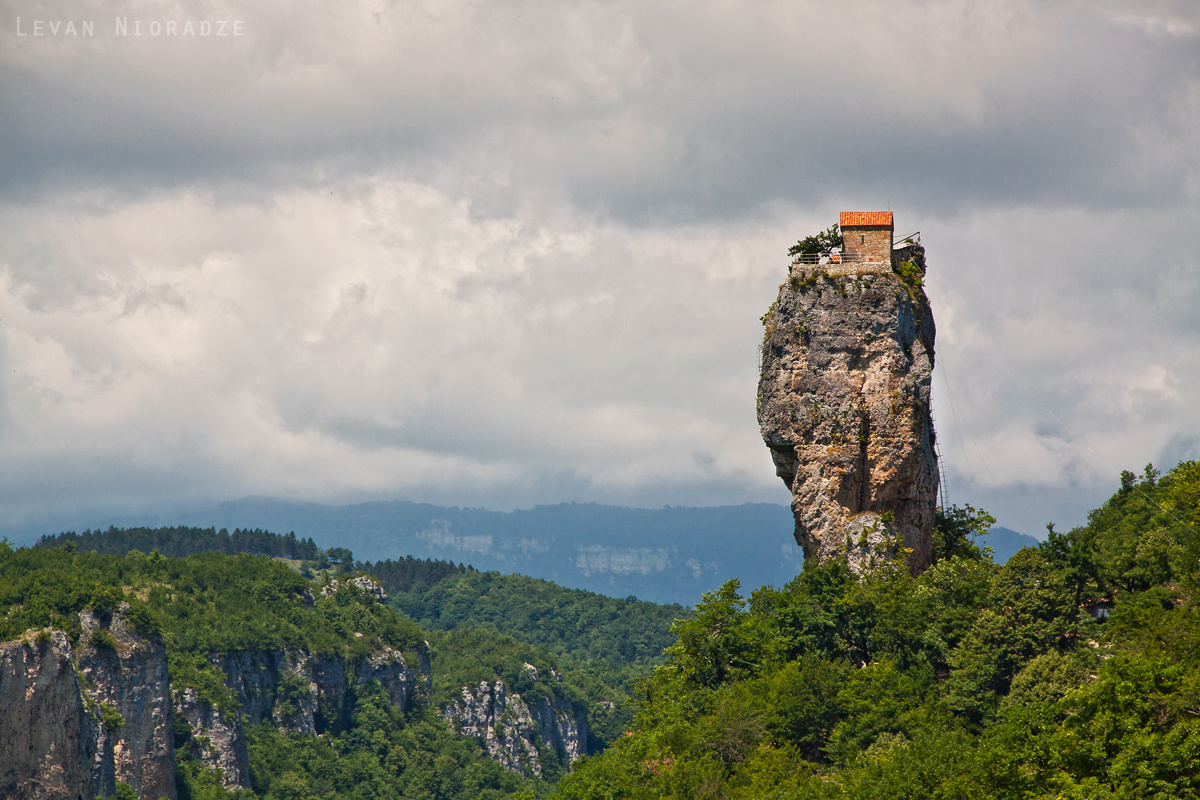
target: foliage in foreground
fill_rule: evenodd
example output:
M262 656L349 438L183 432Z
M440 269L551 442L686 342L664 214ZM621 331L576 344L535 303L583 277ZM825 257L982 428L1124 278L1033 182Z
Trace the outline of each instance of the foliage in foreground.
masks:
M1001 568L953 534L980 516L973 510L950 517L940 560L917 580L897 565L860 579L838 564L809 569L780 590L764 587L744 597L735 581L705 596L693 618L677 625L667 660L638 690L637 730L578 768L559 785L561 798L1021 798L1195 798L1200 790L1200 605L1196 601L1200 516L1200 465L1189 461L1162 478L1149 467L1140 479L1125 472L1120 490L1081 527L1019 552Z

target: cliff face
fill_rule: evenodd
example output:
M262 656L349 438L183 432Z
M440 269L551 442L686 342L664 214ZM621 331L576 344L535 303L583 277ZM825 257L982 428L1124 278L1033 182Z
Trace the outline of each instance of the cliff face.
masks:
M249 788L249 763L244 725L267 722L308 736L347 723L357 687L377 679L393 703L403 709L430 692L430 666L425 646L418 649L411 667L400 651L387 646L366 656L349 670L343 658L271 649L214 654L209 659L222 670L237 711L220 711L189 686L171 686L164 644L159 637L139 635L126 620L127 603L107 618L86 610L79 612L80 635L74 647L62 631L29 631L22 639L0 644L0 798L31 798L35 800L89 800L114 795L118 781L128 784L142 798L175 800L175 741L195 754L207 766L216 768L228 788Z
M196 754L204 765L216 769L227 788L249 788L249 757L241 715L233 712L226 713L215 708L208 702L198 699L195 689L188 687L178 693L175 701L176 727L185 730L196 744Z
M930 405L930 389L934 359L934 320L921 284L925 269L924 250L918 245L893 254L893 265L850 264L824 267L795 265L766 316L758 402L759 425L780 477L791 490L796 539L807 556L822 563L844 558L855 571L867 570L898 545L910 549L909 566L916 573L928 566L938 479Z
M483 681L476 686L463 687L461 694L443 709L442 715L462 733L476 738L490 757L510 771L541 777L547 765L545 759L555 757L567 766L586 754L588 732L585 712L556 694L553 699L543 698L527 704L519 694L508 694L502 681L491 682Z
M129 784L141 797L176 798L166 656L161 641L137 635L118 612L109 620L101 620L86 611L79 614L83 632L75 649L62 632L31 632L20 640L0 645L0 797L86 799L113 795L118 781Z
M249 788L248 756L243 723L253 726L270 721L281 728L310 736L346 724L353 702L353 689L376 679L394 704L403 710L409 708L417 697L430 693L430 670L426 650L418 650L416 667L410 667L401 652L387 646L363 660L349 677L341 657L320 657L302 650L294 653L277 650L239 651L212 658L226 675L226 684L239 704L239 713L226 714L200 698L188 687L177 693L174 710L183 720L203 762L219 771L227 788Z
M238 651L210 657L225 675L225 684L238 704L238 712L225 714L197 696L193 689L184 689L176 694L175 713L186 722L186 728L202 762L218 770L227 788L249 788L248 754L243 724L254 726L268 721L283 729L311 736L348 724L355 688L377 679L393 704L406 711L418 697L427 697L431 689L431 673L427 647L422 644L415 653L415 664L409 665L401 652L386 646L362 659L349 674L343 658L317 655L303 650L291 651L272 649ZM383 589L371 578L359 577L346 582L381 604L387 599ZM335 580L321 592L324 597L334 594L343 583Z
M81 611L80 618L83 632L76 653L79 675L94 707L101 708L101 724L96 727L95 784L102 797L115 790L116 780L128 783L141 798L176 798L173 740L170 716L170 691L165 648L160 639L139 636L128 625L122 613L114 614L107 626L88 611ZM123 603L121 611L129 610Z
M38 643L32 633L23 639L0 645L0 772L0 797L73 800L78 797L91 798L96 794L92 772L95 743L95 721L86 709L73 665L70 660L71 648L64 633L54 632L49 639Z

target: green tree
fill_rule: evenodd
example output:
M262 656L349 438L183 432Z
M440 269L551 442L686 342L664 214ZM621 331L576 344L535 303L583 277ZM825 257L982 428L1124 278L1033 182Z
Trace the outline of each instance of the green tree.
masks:
M969 504L963 506L953 505L947 509L937 508L935 512L931 549L932 563L957 556L977 560L983 557L983 551L973 542L977 537L985 535L996 522L994 517L981 509L977 509Z
M745 613L745 601L738 592L739 581L732 578L715 591L704 594L692 618L675 624L671 630L678 638L676 643L667 649L670 667L684 676L685 680L696 686L712 689L718 687L731 677L749 674L758 668L762 653L751 625L751 617Z
M843 244L843 237L839 230L839 226L835 224L828 229L802 239L788 249L789 257L808 255L821 255L829 253L833 248L841 248Z

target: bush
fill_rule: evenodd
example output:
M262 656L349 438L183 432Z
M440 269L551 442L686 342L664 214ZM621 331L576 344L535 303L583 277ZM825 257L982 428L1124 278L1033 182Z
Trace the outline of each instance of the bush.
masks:
M905 261L896 265L894 271L899 275L902 280L910 289L910 291L923 288L923 273L919 267L912 261Z
M115 639L109 630L102 628L95 628L89 639L90 646L97 650L104 650L115 651L118 647Z

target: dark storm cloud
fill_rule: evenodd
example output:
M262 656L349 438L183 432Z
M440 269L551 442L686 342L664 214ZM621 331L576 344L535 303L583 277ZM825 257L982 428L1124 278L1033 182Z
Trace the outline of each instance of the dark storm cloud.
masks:
M1193 127L1177 113L1194 92L1199 52L1194 31L1175 33L1095 4L961 3L798 5L789 9L715 5L700 9L648 4L574 5L449 4L436 16L413 4L386 4L368 15L365 7L313 4L301 10L243 6L249 32L244 40L133 40L102 31L92 42L19 41L3 72L4 104L12 110L0 150L6 192L67 178L167 185L200 180L293 180L315 169L369 173L384 166L457 192L490 172L508 176L508 193L543 193L634 220L744 215L777 198L806 204L849 196L891 197L943 211L974 204L1167 202L1178 197L1187 173L1146 151L1182 146ZM161 16L186 16L187 6L165 6ZM9 27L22 8L9 2Z

